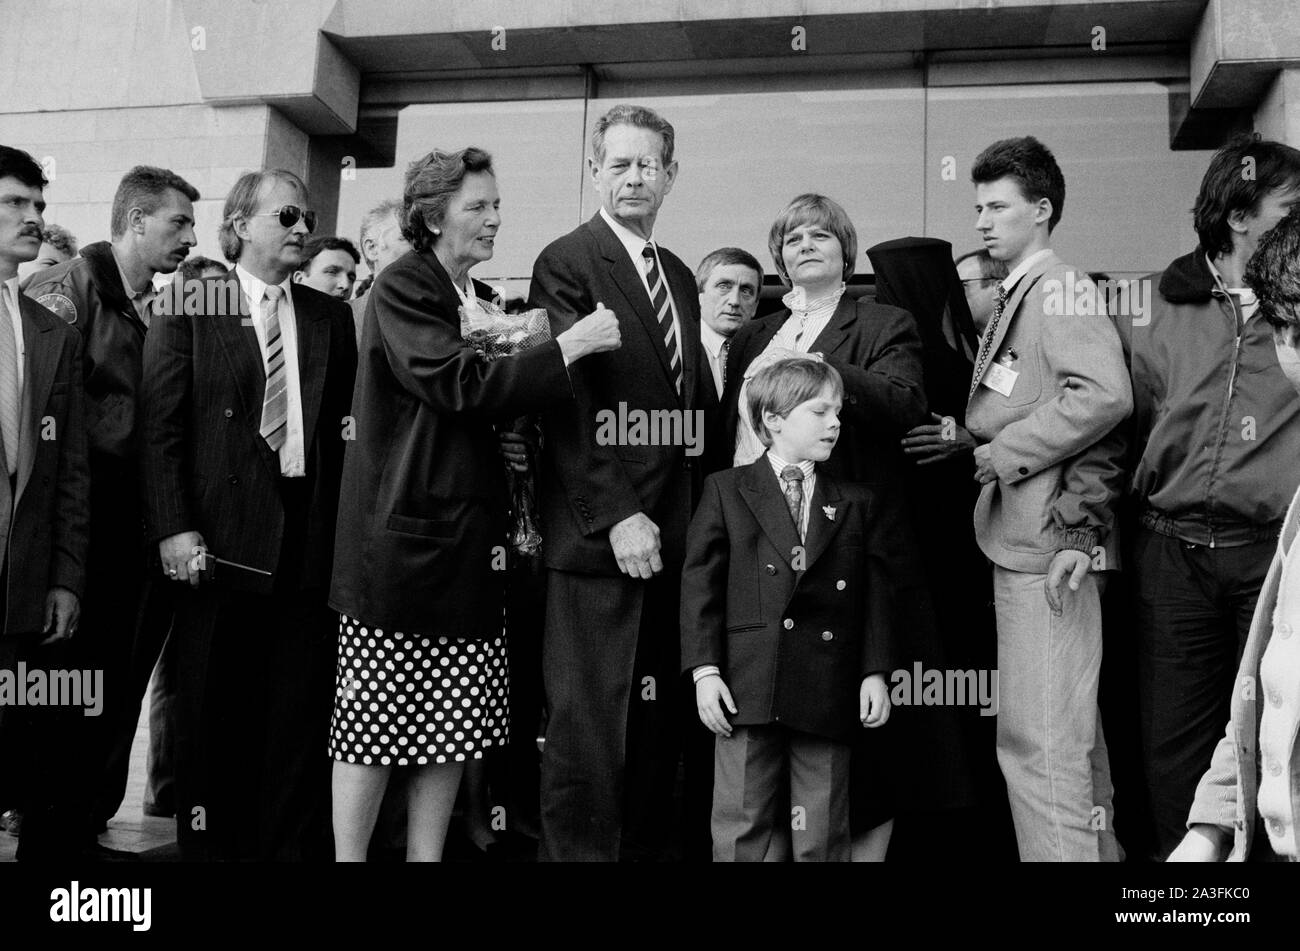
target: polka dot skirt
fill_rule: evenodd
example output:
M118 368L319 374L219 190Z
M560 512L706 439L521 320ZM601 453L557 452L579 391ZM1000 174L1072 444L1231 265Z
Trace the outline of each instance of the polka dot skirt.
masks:
M481 640L412 635L369 628L345 615L341 615L335 699L330 734L330 755L337 761L378 766L417 766L481 759L487 747L504 745L508 739L508 667L504 636Z

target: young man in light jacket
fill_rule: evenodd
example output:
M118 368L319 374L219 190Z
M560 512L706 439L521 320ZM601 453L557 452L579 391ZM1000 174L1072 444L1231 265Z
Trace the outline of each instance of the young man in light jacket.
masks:
M1217 861L1225 857L1230 861L1300 860L1297 820L1300 784L1300 566L1295 542L1300 524L1300 493L1297 489L1283 522L1281 536L1257 601L1231 697L1231 718L1195 791L1184 838L1169 856L1169 861ZM1278 364L1292 387L1300 391L1300 213L1293 211L1261 239L1245 270L1246 283L1257 294L1260 315L1272 326Z
M973 166L978 230L992 258L1006 262L1010 273L998 288L998 302L977 354L966 418L975 440L976 479L984 484L974 515L978 543L993 563L1000 694L996 752L1006 781L1022 861L1118 861L1118 847L1113 836L1109 768L1096 704L1102 643L1099 584L1090 569L1111 541L1112 506L1120 484L1119 443L1107 435L1132 411L1131 391L1119 338L1086 272L1065 266L1050 250L1049 239L1064 204L1064 178L1051 152L1033 137L997 141L980 154Z

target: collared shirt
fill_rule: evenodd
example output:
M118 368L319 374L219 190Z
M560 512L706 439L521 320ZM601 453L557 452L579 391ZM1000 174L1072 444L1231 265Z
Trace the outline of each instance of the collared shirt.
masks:
M764 447L753 427L747 408L747 392L753 366L763 364L770 351L782 349L803 353L808 352L837 309L847 286L842 284L834 293L809 302L802 288L795 288L783 297L783 302L792 312L757 358L747 367L738 397L738 418L733 459L733 465L747 465L763 454Z
M13 328L16 346L17 362L17 376L18 390L21 395L23 389L25 372L25 346L19 299L19 281L16 276L4 282L0 287L0 294L3 298L4 304Z
M1023 260L1002 282L1002 286L1008 298L1020 280L1033 267L1036 262L1052 253L1051 248L1044 248L1032 254Z
M1232 296L1236 299L1242 315L1242 327L1258 312L1258 301L1253 291L1247 287L1230 288L1226 286L1220 273L1208 255L1206 260L1217 287L1223 292Z
M148 327L150 320L152 302L157 297L158 291L153 279L149 282L143 290L137 291L132 287L115 249L112 251L114 260L118 267L126 295L131 302L140 320Z
M1260 695L1258 701L1262 706L1259 731L1260 780L1257 799L1258 813L1263 820L1272 850L1280 856L1296 858L1295 813L1295 776L1293 772L1293 750L1300 724L1300 557L1293 537L1288 548L1285 529L1279 542L1282 564L1273 619L1273 631L1260 661ZM1297 516L1294 501L1286 521L1291 524Z
M305 442L298 355L296 318L292 300L291 282L288 278L279 285L283 293L278 308L278 315L286 374L288 408L286 440L278 452L282 475L288 477L305 477ZM267 284L249 273L242 265L236 265L235 272L246 300L265 370L267 355L267 331L263 305Z
M709 363L717 393L721 396L723 389L723 381L725 358L722 352L723 344L728 342L730 338L723 336L701 319L700 327L702 344L709 359Z
M647 242L654 248L657 265L668 290L668 297L674 328L674 332L683 366L685 358L681 325L673 293L653 238L644 238L632 231L612 217L602 206L599 212L625 249L646 290L648 301L650 297L650 290L646 268L647 263L642 252Z
M798 468L803 471L803 488L801 509L798 533L801 539L805 539L809 520L810 507L816 480L815 463L809 459L797 464ZM768 449L767 458L777 478L779 490L785 498L785 483L781 476L782 471L793 464L780 458L772 451Z

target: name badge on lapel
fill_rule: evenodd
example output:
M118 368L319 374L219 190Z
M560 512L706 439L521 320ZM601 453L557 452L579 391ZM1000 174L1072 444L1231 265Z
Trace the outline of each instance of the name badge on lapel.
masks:
M999 360L990 366L982 382L985 386L1006 397L1010 397L1020 372L1010 369L1018 357L1014 349L1009 349Z

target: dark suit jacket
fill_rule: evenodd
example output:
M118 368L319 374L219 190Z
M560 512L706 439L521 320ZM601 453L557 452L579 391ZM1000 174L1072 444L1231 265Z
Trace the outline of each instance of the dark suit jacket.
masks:
M373 316L365 325L353 404L357 437L346 450L330 605L337 610L380 628L478 638L499 632L505 592L504 550L493 552L507 543L507 496L505 470L492 421L506 421L570 397L570 387L559 345L553 340L525 352L488 362L461 340L458 294L433 251L407 254L380 273L366 299ZM485 300L493 293L484 285L475 286Z
M32 634L43 630L46 593L53 587L62 587L81 597L84 591L89 522L89 473L83 403L81 338L77 331L41 305L19 293L25 352L16 489L12 497L8 477L0 470L0 567L8 567L2 635Z
M894 663L889 583L877 499L865 486L840 483L820 469L812 498L807 534L802 547L770 462L763 456L752 464L716 473L706 480L700 506L691 524L682 582L681 621L683 670L709 664L718 665L739 711L732 723L745 726L778 722L790 728L846 742L859 732L859 690L862 679L873 672L887 675Z
M920 339L913 317L903 309L844 298L809 350L821 353L842 375L845 388L840 439L825 468L844 480L877 483L898 481L902 456L898 441L909 428L927 421ZM720 433L710 451L710 469L731 467L735 444L739 391L746 369L763 351L791 313L784 310L744 325L734 335L728 356L727 379L718 429Z
M218 569L217 583L230 589L268 594L273 588L284 538L285 513L279 490L280 460L259 433L266 378L254 328L237 314L165 315L155 315L145 344L142 404L144 442L142 454L147 529L154 542L183 531L198 530L212 555L274 573L268 577L236 569ZM346 427L356 367L355 330L348 306L300 283L291 285L297 337L307 476L311 495L302 577L297 583L304 587L328 586ZM215 281L236 283L233 289L204 295L207 301L242 300L234 270Z
M674 390L659 328L646 288L624 248L600 214L547 246L534 264L529 304L548 309L554 336L603 304L618 315L622 337L620 349L591 356L570 368L575 403L554 409L542 418L546 442L542 458L540 494L544 525L544 556L547 567L609 575L620 574L608 540L609 527L638 512L643 512L660 528L664 565L680 566L692 502L701 472L700 457L687 456L682 445L598 445L598 412L664 411L711 414L716 403L711 376L701 361L698 296L691 270L663 246L658 251L679 319L683 385L681 397Z

